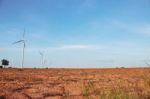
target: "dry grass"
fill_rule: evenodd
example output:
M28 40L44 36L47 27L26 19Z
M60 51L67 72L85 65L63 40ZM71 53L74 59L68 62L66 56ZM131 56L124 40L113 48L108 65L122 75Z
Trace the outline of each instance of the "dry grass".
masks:
M148 68L133 68L127 69L124 68L120 69L22 69L0 69L0 99L13 99L11 98L18 99L150 99L150 69Z

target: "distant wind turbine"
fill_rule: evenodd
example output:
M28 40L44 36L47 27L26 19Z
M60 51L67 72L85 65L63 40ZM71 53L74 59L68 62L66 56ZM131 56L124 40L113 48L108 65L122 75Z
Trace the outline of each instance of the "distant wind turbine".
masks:
M13 44L22 43L23 43L23 50L22 55L23 53L22 58L22 69L24 65L24 54L26 45L25 38L25 30L24 28L23 36L24 37L20 40L13 43Z
M41 57L41 64L43 67L44 61L44 52L39 51L39 53Z

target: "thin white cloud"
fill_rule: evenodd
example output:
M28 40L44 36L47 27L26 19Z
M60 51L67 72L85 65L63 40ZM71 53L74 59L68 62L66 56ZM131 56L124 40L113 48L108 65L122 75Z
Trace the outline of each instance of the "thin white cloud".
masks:
M0 48L0 51L18 51L23 49L21 48L15 48L9 47L11 48Z
M41 50L45 51L56 50L63 50L72 49L70 50L75 49L93 49L100 48L98 46L90 45L59 45L61 46L49 47L34 47L30 48L28 47L27 46L26 51L37 51ZM22 50L22 47L17 48L19 47L15 48L0 48L0 51L18 51Z
M91 9L95 7L94 4L96 3L95 0L82 0L82 3L79 5L79 9L77 11L80 13L84 12L83 11Z
M116 20L112 22L115 27L126 30L127 31L133 33L137 33L140 34L138 33L143 34L150 35L150 24L143 24L133 23L129 23L118 21L116 21Z
M81 8L87 8L92 7L95 1L96 0L84 0L81 6L83 7Z
M150 35L150 25L145 25L147 26L142 26L138 28L135 29L136 32L143 33L149 35Z
M23 28L20 27L16 28L18 27L8 26L4 26L0 28L2 33L6 35L9 35L10 37L15 36L20 36L20 33L22 36L23 32Z
M59 48L66 49L84 49L93 48L93 46L85 45L64 45Z

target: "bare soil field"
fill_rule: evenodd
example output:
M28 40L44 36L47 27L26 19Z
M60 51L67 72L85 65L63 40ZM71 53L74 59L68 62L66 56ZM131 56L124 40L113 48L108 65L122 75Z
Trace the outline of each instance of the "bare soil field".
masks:
M150 69L148 68L127 68L121 69L118 68L114 69L0 69L0 99L150 99Z

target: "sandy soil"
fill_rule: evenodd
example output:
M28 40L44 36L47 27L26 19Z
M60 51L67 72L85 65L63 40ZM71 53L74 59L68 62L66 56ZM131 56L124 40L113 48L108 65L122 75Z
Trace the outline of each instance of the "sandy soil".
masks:
M150 79L148 78L150 74L150 69L138 68L132 68L128 69L124 68L126 69L0 69L0 99L150 99Z

